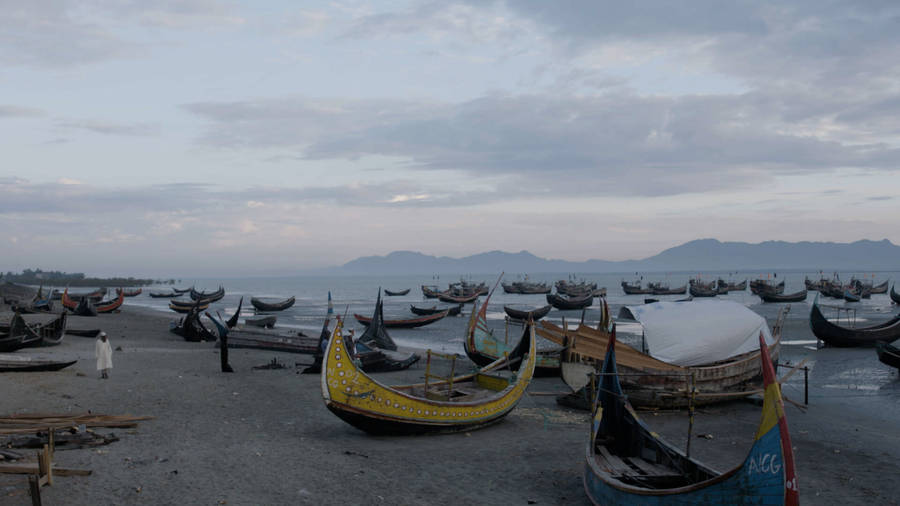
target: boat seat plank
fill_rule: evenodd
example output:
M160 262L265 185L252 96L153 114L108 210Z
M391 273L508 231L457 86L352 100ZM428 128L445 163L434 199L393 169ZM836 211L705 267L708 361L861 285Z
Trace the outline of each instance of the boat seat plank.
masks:
M650 476L669 476L675 474L674 470L661 465L649 462L641 458L635 457L634 458L622 459L627 463L631 464Z
M639 475L635 470L619 457L611 454L607 448L603 446L599 446L597 449L597 455L599 463L609 471L612 476L633 475Z

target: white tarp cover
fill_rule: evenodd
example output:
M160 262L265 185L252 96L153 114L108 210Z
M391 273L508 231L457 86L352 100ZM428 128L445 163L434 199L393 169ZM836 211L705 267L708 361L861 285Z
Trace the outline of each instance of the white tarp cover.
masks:
M682 366L690 366L707 364L759 349L758 333L763 332L767 344L771 345L774 341L765 319L741 304L724 300L696 300L688 302L663 302L634 306L626 306L620 313L620 317L630 317L641 323L649 354L659 360Z

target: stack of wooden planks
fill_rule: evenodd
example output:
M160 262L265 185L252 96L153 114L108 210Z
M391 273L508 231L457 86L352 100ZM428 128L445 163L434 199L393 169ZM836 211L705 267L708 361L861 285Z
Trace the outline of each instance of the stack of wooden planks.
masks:
M88 413L82 414L49 414L23 413L0 417L0 434L27 434L50 429L56 429L83 426L87 428L132 428L137 426L137 422L151 419L154 417L144 416L120 415L108 415Z

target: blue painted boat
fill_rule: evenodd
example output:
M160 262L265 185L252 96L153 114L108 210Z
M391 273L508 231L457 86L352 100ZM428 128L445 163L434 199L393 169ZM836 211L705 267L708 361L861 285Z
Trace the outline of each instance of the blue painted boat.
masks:
M623 392L616 371L614 326L606 354L595 406L590 440L587 446L584 485L589 499L596 504L690 504L723 505L742 504L797 505L799 500L792 450L779 386L765 342L760 335L760 348L765 389L762 419L756 434L755 442L743 464L723 473L719 473L692 459L654 434L636 414Z

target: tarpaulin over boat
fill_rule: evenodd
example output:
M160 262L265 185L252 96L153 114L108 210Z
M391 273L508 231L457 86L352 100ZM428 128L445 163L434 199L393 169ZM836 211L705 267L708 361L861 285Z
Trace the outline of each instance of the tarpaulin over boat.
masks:
M708 364L759 349L758 335L762 331L768 346L773 343L773 338L764 318L741 304L732 301L718 300L696 300L689 302L658 302L650 304L623 307L618 316L639 321L642 325L648 353L656 359L682 366L691 366Z

